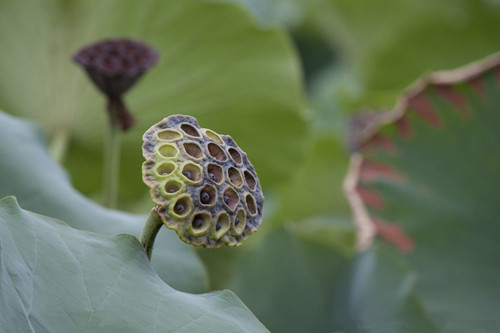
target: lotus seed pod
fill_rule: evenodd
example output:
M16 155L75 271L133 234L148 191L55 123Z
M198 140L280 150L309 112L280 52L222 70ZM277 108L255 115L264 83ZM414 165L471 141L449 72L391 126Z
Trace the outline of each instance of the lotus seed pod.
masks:
M83 67L92 81L108 99L108 111L116 110L118 113L118 119L123 130L126 130L132 126L135 120L131 113L129 112L122 99L122 95L131 88L148 69L156 64L158 60L158 55L155 49L142 42L125 39L112 39L98 42L88 45L78 51L73 57L74 61Z
M157 211L166 226L175 230L183 241L208 248L219 247L223 245L240 245L252 232L256 231L262 221L263 195L257 175L246 154L241 150L230 136L217 134L212 130L201 128L195 118L182 115L171 115L153 126L144 134L143 154L146 159L143 165L143 180L151 189L151 197L158 207Z

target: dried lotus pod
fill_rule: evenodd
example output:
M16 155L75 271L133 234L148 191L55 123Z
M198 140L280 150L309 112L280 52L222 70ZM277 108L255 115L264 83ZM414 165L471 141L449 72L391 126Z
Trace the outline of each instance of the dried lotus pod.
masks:
M84 68L91 80L108 99L107 108L110 115L110 120L114 122L116 117L123 131L127 130L134 124L135 120L133 116L129 111L124 102L122 97L139 79L148 69L156 64L158 60L158 55L156 50L150 46L140 41L119 38L96 42L86 46L81 49L73 56L73 60Z
M151 189L151 196L156 205L155 211L167 227L175 230L184 242L209 248L219 247L223 245L240 245L252 232L256 231L262 221L263 195L257 175L245 152L241 150L230 136L217 134L212 130L201 128L195 118L182 115L171 115L153 126L144 134L143 154L146 159L143 165L143 180Z
M124 100L124 95L142 76L148 69L156 64L158 60L158 53L154 48L140 41L119 38L95 42L82 48L73 56L73 60L84 68L92 82L107 98L107 110L109 122L109 133L105 142L103 164L103 203L110 208L115 208L118 195L120 148L120 130L125 131L131 128L135 122L135 118L130 112Z

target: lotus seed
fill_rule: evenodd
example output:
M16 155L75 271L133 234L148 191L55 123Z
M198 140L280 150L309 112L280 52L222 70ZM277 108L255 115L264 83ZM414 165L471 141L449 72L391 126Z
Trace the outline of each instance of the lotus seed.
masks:
M191 175L192 174L188 171L184 171L186 172L183 172L183 175L187 178L191 180L192 180Z
M184 205L180 203L179 203L175 205L174 210L177 214L179 214L183 212L184 210Z
M228 195L224 195L224 201L228 206L230 201L230 200Z
M209 173L209 176L211 180L215 182L216 181L216 177L213 173Z
M201 227L203 224L203 219L200 217L196 217L193 222L193 227L197 229Z
M200 194L200 200L202 204L208 204L210 201L210 197L209 193L205 192L207 191L202 191Z
M237 226L239 223L240 222L238 217L236 217L235 220L235 225Z

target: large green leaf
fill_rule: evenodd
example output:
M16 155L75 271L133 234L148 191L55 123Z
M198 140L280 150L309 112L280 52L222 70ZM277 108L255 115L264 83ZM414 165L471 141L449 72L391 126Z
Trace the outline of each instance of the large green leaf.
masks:
M39 128L31 123L17 119L0 111L0 198L9 195L15 195L24 207L41 214L67 221L72 227L84 230L110 234L128 232L139 236L142 226L147 219L146 215L133 215L107 209L100 206L83 196L72 187L64 170L56 163L50 157L45 146L45 140ZM200 261L190 246L181 242L175 233L164 230L158 236L152 261L155 268L160 276L173 287L182 290L194 292L206 291L207 283L205 271Z
M339 293L332 311L333 319L335 328L349 333L362 332L398 333L402 332L409 333L430 333L439 332L424 312L418 299L415 295L415 288L416 276L404 261L396 254L385 246L377 244L371 248L361 253L353 260L350 274L345 277L344 284L339 284Z
M299 69L294 51L286 35L278 29L264 30L258 28L250 15L236 5L204 2L199 0L171 1L150 0L137 2L133 0L23 1L0 1L0 45L4 51L0 55L0 106L15 114L35 119L49 135L51 140L70 138L71 142L67 163L77 188L89 194L99 190L99 174L87 172L95 169L95 157L100 156L102 138L107 125L104 100L91 85L83 71L71 62L70 56L83 45L97 39L121 36L143 39L158 49L160 56L160 63L148 73L126 99L138 119L138 125L124 136L121 185L124 193L136 199L147 191L138 175L142 159L140 152L142 134L153 124L170 114L181 113L196 116L202 125L224 134L230 134L246 152L259 173L263 186L267 187L287 179L290 172L286 166L300 156L305 125L300 115L304 105Z
M304 159L289 166L294 169L294 173L290 181L282 186L279 193L279 210L274 218L279 223L284 223L291 220L300 220L311 217L329 215L339 215L348 216L348 206L341 188L342 180L345 175L345 171L348 164L348 157L346 152L338 142L330 137L312 138L308 142L308 151Z
M306 3L301 0L209 0L216 2L229 2L236 3L248 9L255 17L257 21L266 26L277 25L279 24L287 26L289 28L293 28L301 23L306 13Z
M351 193L351 200L359 218L367 208L370 215L361 218L375 226L381 236L409 253L405 258L415 270L417 275L416 291L422 305L437 328L451 332L468 332L490 327L499 328L498 315L500 310L500 265L498 260L500 251L499 196L497 185L500 181L500 156L497 150L500 138L500 56L496 55L489 59L455 71L436 74L421 82L402 99L398 107L385 118L389 123L375 131L368 129L361 150L363 158L360 168L354 168L350 176L359 177L355 192ZM364 203L357 201L360 197Z
M336 295L337 284L342 276L349 257L340 252L339 248L321 244L313 240L301 238L301 232L294 232L290 225L291 231L281 229L271 232L260 245L255 247L243 255L235 266L233 275L227 286L235 291L265 325L273 332L326 332L331 331L333 324L331 313ZM331 231L335 228L346 235L348 240L344 245L348 248L352 248L353 231L346 233L343 227L335 226L334 222L329 219Z
M267 332L265 328L236 296L228 290L201 295L194 295L176 291L164 283L152 269L143 249L136 238L127 234L108 236L76 230L59 221L23 210L12 196L0 201L0 277L2 313L0 317L0 329L4 332L154 332Z

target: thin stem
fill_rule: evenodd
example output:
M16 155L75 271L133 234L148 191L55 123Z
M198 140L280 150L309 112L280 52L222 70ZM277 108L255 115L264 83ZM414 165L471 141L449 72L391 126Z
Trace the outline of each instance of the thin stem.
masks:
M144 248L148 258L151 262L151 257L155 239L160 229L164 225L160 217L157 212L156 207L152 209L152 210L143 228L141 233L140 240L141 244Z
M111 109L109 113L110 117L110 124L105 144L103 160L103 204L107 207L115 209L117 202L119 182L120 164L120 152L121 148L120 143L121 132L120 123L118 120L118 113L116 109Z
M69 142L69 134L67 128L58 128L55 132L51 140L49 148L50 153L53 159L60 163L62 163L64 160Z

